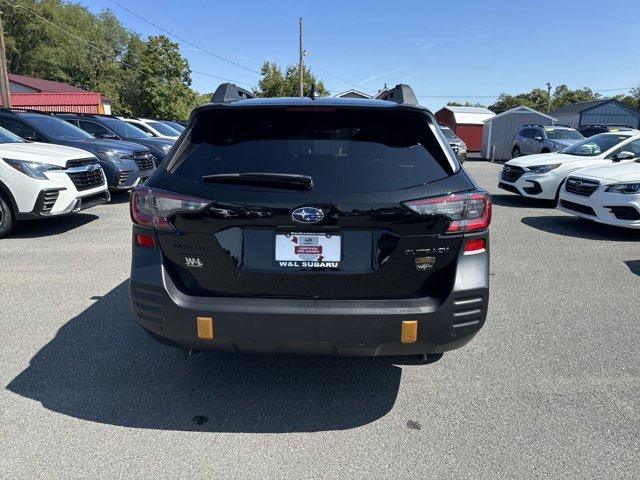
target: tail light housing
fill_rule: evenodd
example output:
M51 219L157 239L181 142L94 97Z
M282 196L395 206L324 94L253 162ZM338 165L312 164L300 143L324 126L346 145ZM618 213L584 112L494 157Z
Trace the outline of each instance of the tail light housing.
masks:
M422 215L437 216L445 216L450 219L450 223L447 229L447 233L460 233L476 231L485 229L489 226L491 219L491 212L492 208L490 196L487 192L481 191L458 193L445 196L434 197L409 201L403 204L415 212Z
M133 223L142 227L155 228L156 230L174 232L177 230L170 220L173 215L180 213L196 212L205 208L212 203L210 200L200 198L162 190L149 188L145 186L138 186L132 191L130 199L130 212Z

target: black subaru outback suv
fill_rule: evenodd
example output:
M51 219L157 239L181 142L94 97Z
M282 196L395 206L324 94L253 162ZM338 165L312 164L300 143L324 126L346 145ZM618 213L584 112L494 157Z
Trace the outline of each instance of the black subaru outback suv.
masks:
M490 198L461 168L430 111L418 106L412 90L404 84L393 88L383 100L324 98L291 98L255 99L246 91L230 84L221 84L209 103L195 109L175 148L148 182L132 192L133 248L130 288L132 307L136 320L154 339L181 348L265 353L286 352L368 356L438 353L465 345L484 325L488 304Z

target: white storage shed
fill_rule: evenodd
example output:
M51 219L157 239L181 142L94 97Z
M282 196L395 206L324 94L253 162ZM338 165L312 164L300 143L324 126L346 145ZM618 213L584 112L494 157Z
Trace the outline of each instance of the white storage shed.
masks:
M513 139L523 124L554 124L557 120L552 116L525 106L518 106L497 115L484 121L481 157L492 160L506 160L511 158L511 154Z

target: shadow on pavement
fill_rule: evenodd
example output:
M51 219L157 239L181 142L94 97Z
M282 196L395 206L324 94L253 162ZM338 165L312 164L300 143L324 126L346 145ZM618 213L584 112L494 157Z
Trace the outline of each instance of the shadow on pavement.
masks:
M606 225L577 217L564 216L551 216L529 217L522 218L522 223L536 229L550 233L562 235L571 237L598 240L624 241L635 242L640 241L640 231L636 231L613 226Z
M494 205L519 208L555 208L555 204L554 201L529 198L520 196L515 194L492 194L491 199Z
M41 402L47 409L84 420L135 428L224 432L303 432L348 429L364 425L383 417L394 406L402 370L388 358L352 358L297 356L246 356L205 352L199 356L187 357L185 352L153 342L136 324L130 314L128 283L123 282L94 304L62 327L53 339L32 358L29 366L6 386L11 392Z
M87 213L74 213L65 216L18 222L16 230L7 238L35 238L44 237L61 234L89 223L99 218L98 216Z
M626 261L624 262L632 273L636 275L640 276L640 260L635 260L633 261Z

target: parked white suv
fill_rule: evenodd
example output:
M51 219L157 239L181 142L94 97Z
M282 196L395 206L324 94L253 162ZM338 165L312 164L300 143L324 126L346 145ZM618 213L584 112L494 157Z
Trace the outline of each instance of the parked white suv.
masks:
M156 120L141 118L129 118L119 117L124 121L137 127L153 137L163 138L175 140L179 137L180 133L165 123Z
M28 142L0 127L0 238L10 233L18 220L43 218L67 214L88 208L96 204L108 202L110 198L105 176L96 157L81 149L52 144Z
M574 215L602 223L629 228L640 229L640 162L629 163L582 169L569 176L560 194L558 208Z
M634 131L599 134L573 144L558 152L534 155L513 159L506 162L500 174L498 187L526 197L548 200L557 200L562 182L571 174L580 169L593 166L609 165L615 163L631 161L640 157L640 134Z

